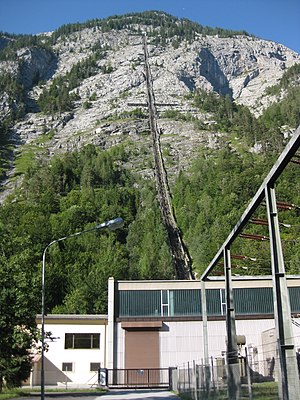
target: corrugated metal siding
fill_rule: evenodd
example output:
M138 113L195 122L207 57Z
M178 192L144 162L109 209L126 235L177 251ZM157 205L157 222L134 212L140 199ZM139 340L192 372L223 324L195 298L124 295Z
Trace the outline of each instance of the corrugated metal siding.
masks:
M290 302L291 308L291 312L294 313L300 313L300 287L291 287L287 290L289 290Z
M220 289L206 289L206 294L207 310L207 314L213 316L222 315L221 310L221 302Z
M272 288L245 288L241 289L235 288L233 290L235 305L235 311L237 315L241 315L264 314L271 314L274 312L273 299L273 295Z
M161 290L149 291L139 290L137 291L119 291L119 316L122 317L145 316L161 316Z
M170 312L170 316L201 316L201 291L196 289L193 290L176 290L170 291L170 302L172 302L172 296L173 298L173 303L174 307L171 306L171 310L173 307L173 313Z
M200 289L182 289L180 290L169 290L169 295L168 300L165 292L163 300L161 290L127 290L119 292L119 317L148 317L161 316L162 300L168 302L169 316L201 316L201 293ZM233 288L236 315L272 314L274 312L273 297L273 291L271 287L259 287L255 288ZM225 293L224 289L206 289L207 307L207 312L209 316L218 316L226 313L225 308L225 296L220 295ZM300 313L300 287L289 287L291 306L292 313Z

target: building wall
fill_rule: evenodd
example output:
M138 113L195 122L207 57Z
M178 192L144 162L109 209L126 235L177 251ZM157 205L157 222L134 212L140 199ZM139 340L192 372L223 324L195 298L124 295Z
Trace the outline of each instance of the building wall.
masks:
M189 361L195 361L200 364L204 358L203 347L203 328L202 321L176 321L172 322L164 322L163 327L159 330L160 344L160 368L166 368L172 366L177 366ZM262 319L258 320L236 320L237 335L246 335L246 347L256 347L258 350L259 359L263 360L262 341L262 332L266 330L274 328L274 319ZM226 350L226 326L225 319L221 321L208 321L208 342L209 354L214 358L218 358L222 356ZM117 346L118 353L117 362L117 368L124 368L125 350L125 331L121 326L120 322L116 324L117 338L118 339Z
M126 349L125 344L125 320L128 327L132 323L150 323L150 321L162 321L162 327L158 328L159 332L160 367L164 368L182 365L187 362L201 364L204 358L203 344L203 325L201 315L183 315L182 317L174 315L137 315L137 309L140 301L153 301L154 296L145 296L142 291L201 289L200 281L134 281L128 282L111 280L110 285L109 298L113 298L115 303L113 308L114 318L110 317L114 332L113 352L117 355L113 364L114 368L125 368L124 362ZM259 307L252 307L251 315L247 315L244 310L250 308L240 306L242 313L236 316L236 335L245 335L246 344L240 347L240 354L245 356L245 345L247 347L252 369L258 373L265 374L266 370L266 352L263 333L275 329L275 319L267 310L266 314L260 314L261 310L269 309L264 306L267 299L269 304L271 299L262 297L262 291L257 294L261 297L256 297L256 288L267 288L272 289L272 279L259 277L255 279L236 279L233 283L233 287L240 290L240 301L248 302L255 301ZM210 315L207 322L208 336L208 352L214 363L219 359L225 357L226 347L226 311L221 315ZM119 291L136 291L136 295L132 297L134 303L132 307L130 302L121 308L117 305L118 299L130 299L130 296L119 296ZM224 282L216 280L206 283L206 289L224 289ZM300 327L293 325L293 335L295 339L295 348L300 347ZM300 288L300 277L292 277L287 282L289 287ZM249 288L254 288L254 297L243 298L244 293L248 293ZM300 311L300 305L296 297L296 309ZM267 294L272 296L272 290L266 290ZM117 313L121 310L127 314L120 315ZM148 311L148 307L140 307L140 309ZM135 315L129 315L132 309Z
M176 366L190 360L197 360L201 361L203 357L202 323L201 321L200 321L178 321L174 322L165 322L164 324L165 330L160 332L161 360L161 367Z
M204 355L203 348L203 328L202 321L178 321L170 322L168 321L163 323L163 327L159 330L160 346L160 368L164 368L181 366L187 362L199 364L203 364ZM245 357L245 346L247 347L250 366L252 370L263 375L267 375L267 359L273 357L277 358L276 349L276 344L272 342L271 345L266 346L265 336L269 331L274 333L275 322L273 318L269 319L245 320L236 320L236 325L237 335L244 335L246 339L246 345L240 347L240 354ZM218 358L225 358L226 346L226 323L223 319L222 321L208 321L208 349L211 362L216 366ZM114 367L122 369L125 368L125 330L121 326L121 322L117 322L115 326L117 341L116 352L117 350L117 360ZM300 347L300 328L293 325L293 332L295 340L295 348Z
M90 363L99 363L101 367L106 367L106 342L107 318L102 316L73 316L47 316L45 319L45 332L51 332L52 340L46 339L48 350L44 352L45 358L45 385L57 385L70 386L85 385L90 386L97 383L98 378L97 371L90 371ZM65 333L100 333L100 349L65 349ZM40 381L41 359L34 364L31 383L33 386L40 385ZM72 371L63 371L62 368L63 363L72 363ZM38 324L39 328L42 325Z

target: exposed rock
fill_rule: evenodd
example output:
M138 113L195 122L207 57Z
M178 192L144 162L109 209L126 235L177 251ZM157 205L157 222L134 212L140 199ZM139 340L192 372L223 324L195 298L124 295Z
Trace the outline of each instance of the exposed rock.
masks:
M134 36L128 30L103 32L99 28L87 29L59 38L52 51L35 47L22 49L18 53L18 61L0 61L0 73L9 72L18 77L28 90L27 107L29 112L12 128L12 135L17 146L38 143L42 151L50 156L58 152L71 151L90 143L106 148L128 140L137 143L137 148L141 148L147 142L148 149L151 144L147 135L147 120L134 121L127 118L135 107L147 113L146 106L147 102L143 58L142 40L139 35ZM240 36L225 38L197 34L193 43L183 42L175 49L170 43L163 47L153 46L149 37L149 56L156 102L159 116L168 108L199 116L199 112L186 100L186 95L192 90L199 88L231 96L237 102L248 106L257 116L274 99L264 93L266 88L278 83L286 69L296 63L300 63L300 55L280 44L247 36ZM42 115L35 106L37 100L43 89L36 85L38 81L45 80L44 87L49 87L55 77L65 75L74 65L92 55L96 45L105 49L105 57L98 60L98 71L94 76L84 79L74 91L79 95L75 108L72 112L50 116ZM209 134L196 131L192 124L159 119L163 131L161 144L168 147L174 172L186 167L199 143L203 143L207 146L217 146L220 135L216 133ZM6 116L12 109L7 93L0 93L0 118ZM211 115L201 116L204 123L212 124ZM137 161L136 166L144 171L144 167ZM109 73L104 72L106 66L110 66ZM6 44L3 38L0 47ZM14 106L16 110L19 106L16 101ZM84 107L85 102L89 102L89 107ZM90 101L91 94L95 94L94 98Z
M41 80L45 80L50 79L57 67L57 62L56 58L53 53L47 50L40 48L34 47L32 48L25 48L17 52L20 67L19 68L19 79L26 89L30 89L33 85L37 84Z
M1 36L3 37L0 37L0 50L4 49L9 43L10 42L13 40L5 36Z

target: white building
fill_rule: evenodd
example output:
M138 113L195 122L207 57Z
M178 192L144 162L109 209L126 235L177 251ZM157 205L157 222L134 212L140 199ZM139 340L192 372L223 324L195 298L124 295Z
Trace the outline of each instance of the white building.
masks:
M98 383L98 369L106 366L106 347L107 325L107 315L47 315L45 318L45 332L50 332L50 338L45 341L48 348L45 352L45 385L51 385L68 387L85 386L89 387ZM41 382L41 356L37 354L34 358L33 369L30 384L33 386L39 386ZM41 319L39 315L36 322L41 329Z

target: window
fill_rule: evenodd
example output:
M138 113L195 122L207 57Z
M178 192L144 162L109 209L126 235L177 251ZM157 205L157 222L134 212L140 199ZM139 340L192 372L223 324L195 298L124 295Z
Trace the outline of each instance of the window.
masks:
M100 347L100 334L98 333L66 333L65 336L65 349L99 349Z
M90 370L91 372L95 372L99 370L100 368L100 363L91 362L90 365Z
M63 362L62 365L62 371L67 372L69 371L70 372L74 371L73 370L73 363L69 362Z
M162 316L169 316L169 291L167 290L162 290L161 293L161 304Z
M220 289L220 295L221 311L221 315L226 315L226 302L225 289Z

